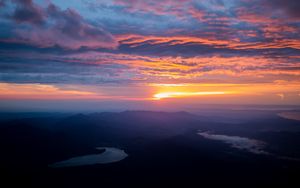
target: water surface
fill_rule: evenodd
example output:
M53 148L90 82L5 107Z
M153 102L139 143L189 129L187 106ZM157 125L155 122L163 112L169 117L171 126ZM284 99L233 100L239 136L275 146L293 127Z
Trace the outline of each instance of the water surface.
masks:
M102 153L98 154L94 154L81 156L75 157L62 161L54 163L48 166L55 168L64 167L84 166L87 165L104 164L117 162L122 160L126 158L129 155L123 150L121 150L117 148L107 147L98 147L95 149L101 150L105 149L106 150Z

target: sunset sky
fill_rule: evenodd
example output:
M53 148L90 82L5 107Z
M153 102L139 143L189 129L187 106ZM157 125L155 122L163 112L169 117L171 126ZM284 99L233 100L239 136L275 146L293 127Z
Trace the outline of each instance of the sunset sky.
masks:
M300 1L296 0L209 0L205 1L185 0L72 0L65 1L56 0L0 0L0 102L7 107L11 104L17 105L18 101L49 101L54 100L107 101L120 101L123 105L143 101L158 103L176 102L216 104L287 104L300 105Z

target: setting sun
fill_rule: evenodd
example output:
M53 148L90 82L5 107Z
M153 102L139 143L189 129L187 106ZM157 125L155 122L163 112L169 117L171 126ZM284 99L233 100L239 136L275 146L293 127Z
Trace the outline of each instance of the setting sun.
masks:
M161 99L168 98L185 97L197 96L208 95L222 95L227 93L225 92L166 92L164 93L158 93L154 95L154 98L159 100Z

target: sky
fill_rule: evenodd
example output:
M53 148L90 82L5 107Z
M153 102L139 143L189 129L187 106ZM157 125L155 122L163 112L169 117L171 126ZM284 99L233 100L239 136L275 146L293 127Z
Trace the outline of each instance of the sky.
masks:
M100 0L0 0L0 106L16 109L43 101L46 106L55 101L83 101L104 102L109 105L111 101L113 105L152 104L196 103L203 104L245 104L300 105L300 1L296 0L209 0L203 1L187 0Z

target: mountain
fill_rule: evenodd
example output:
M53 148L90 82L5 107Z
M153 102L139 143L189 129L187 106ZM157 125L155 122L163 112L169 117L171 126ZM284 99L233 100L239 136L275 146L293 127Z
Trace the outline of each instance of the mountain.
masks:
M170 186L207 185L228 185L237 186L254 185L290 185L297 183L298 171L300 164L300 122L270 115L257 119L236 123L223 122L217 118L208 118L204 116L181 112L126 111L115 113L107 112L86 114L39 116L22 117L3 121L0 130L0 145L2 152L0 159L1 170L5 180L13 178L31 187L68 187L135 186L141 185L145 187L144 183L148 182L150 186ZM96 147L115 147L123 150L129 155L125 159L116 163L54 169L48 166L53 163L75 157L98 153Z

